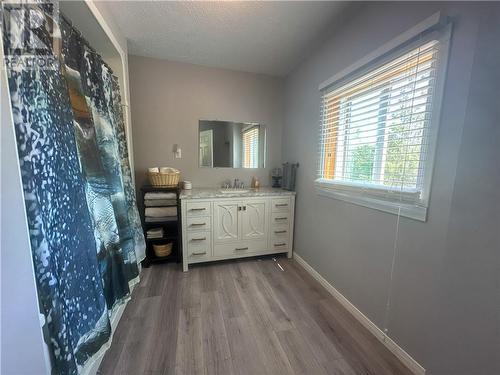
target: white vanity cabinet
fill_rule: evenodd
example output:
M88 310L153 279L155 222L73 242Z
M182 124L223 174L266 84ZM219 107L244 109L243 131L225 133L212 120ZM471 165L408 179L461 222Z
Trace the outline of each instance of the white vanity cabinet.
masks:
M221 199L213 201L214 213L213 219L215 224L214 240L219 243L233 241L259 239L265 239L267 235L267 217L266 213L269 205L267 199L234 201L229 201L225 199Z
M224 199L213 202L214 212L213 216L215 225L214 228L214 240L219 243L234 241L239 239L239 219L241 206L239 202Z
M294 193L271 189L265 189L240 195L232 193L230 197L222 196L216 192L209 194L210 190L204 190L197 192L190 192L181 194L181 207L183 247L183 268L186 272L189 264L202 262L286 252L288 257L292 256L294 207L295 199Z

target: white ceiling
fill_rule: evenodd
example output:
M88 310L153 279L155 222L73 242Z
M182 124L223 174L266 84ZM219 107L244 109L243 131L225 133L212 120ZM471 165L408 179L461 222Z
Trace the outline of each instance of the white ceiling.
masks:
M281 2L245 1L241 2L141 1L109 1L105 4L128 41L130 54L250 72L284 76L290 72L317 41L325 30L338 21L346 7L344 2L317 2L303 1Z

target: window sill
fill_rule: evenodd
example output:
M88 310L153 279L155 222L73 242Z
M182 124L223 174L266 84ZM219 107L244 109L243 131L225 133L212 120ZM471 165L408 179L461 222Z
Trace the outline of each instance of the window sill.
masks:
M343 201L389 213L406 217L416 220L424 222L427 220L427 207L405 202L386 200L378 197L374 197L366 195L358 194L354 191L339 190L334 187L327 187L323 184L316 183L316 190L318 195Z

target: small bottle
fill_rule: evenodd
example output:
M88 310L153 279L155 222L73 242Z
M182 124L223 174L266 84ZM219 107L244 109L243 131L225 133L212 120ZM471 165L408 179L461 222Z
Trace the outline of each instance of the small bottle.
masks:
M253 180L253 186L256 190L257 189L260 187L260 181L258 180L259 179L254 177Z

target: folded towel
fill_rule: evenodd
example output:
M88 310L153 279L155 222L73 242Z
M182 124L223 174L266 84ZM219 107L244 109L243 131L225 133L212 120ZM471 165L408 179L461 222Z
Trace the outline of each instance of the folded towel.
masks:
M176 221L178 217L174 216L168 216L166 217L147 217L146 216L145 221L149 223L157 222L172 221Z
M144 197L144 199L150 200L155 199L155 200L160 199L177 199L176 193L170 192L147 192Z
M148 207L153 207L170 206L177 205L177 200L175 199L146 199L144 202L145 206Z
M154 228L147 230L147 235L158 235L163 236L163 228L161 227L157 228Z
M177 207L147 207L145 210L145 216L148 217L160 217L173 216L177 216Z

